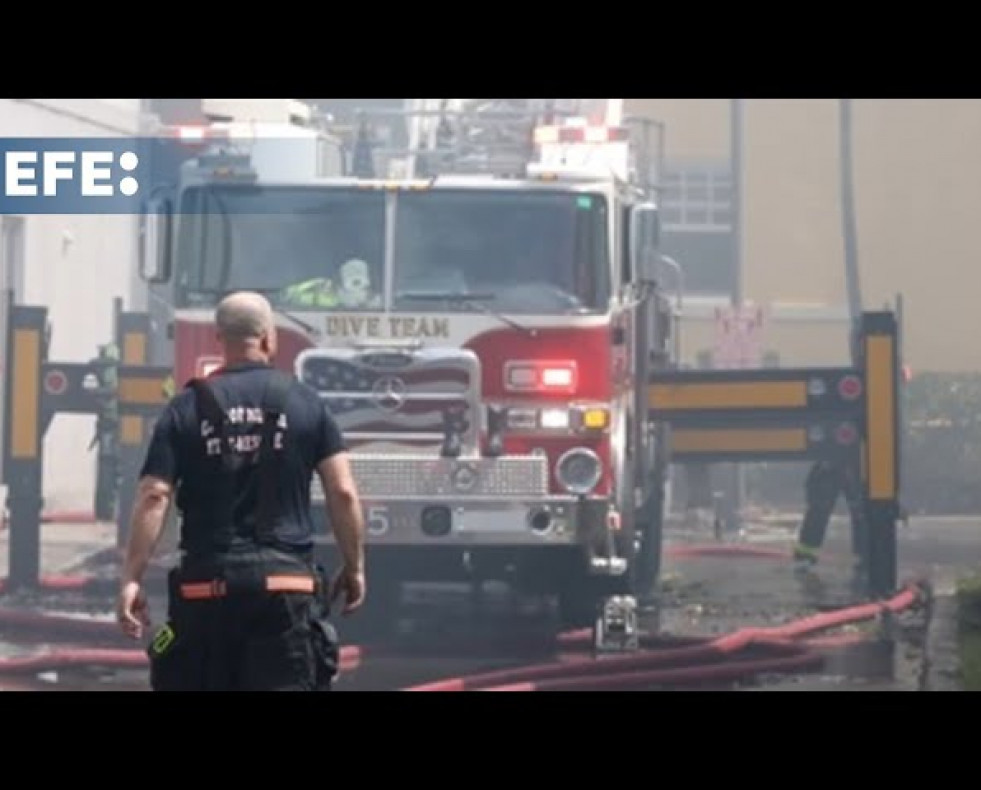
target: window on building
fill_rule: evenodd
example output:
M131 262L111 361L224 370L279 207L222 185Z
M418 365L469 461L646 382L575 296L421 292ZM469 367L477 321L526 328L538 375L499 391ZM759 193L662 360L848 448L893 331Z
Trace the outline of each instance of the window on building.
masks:
M735 285L735 265L732 247L732 198L731 175L728 162L697 163L676 162L666 163L661 192L662 247L665 254L677 260L684 270L686 291L691 294L729 296Z

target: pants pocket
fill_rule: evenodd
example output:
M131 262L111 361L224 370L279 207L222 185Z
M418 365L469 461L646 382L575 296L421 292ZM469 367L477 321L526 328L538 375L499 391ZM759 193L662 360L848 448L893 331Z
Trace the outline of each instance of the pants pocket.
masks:
M315 691L329 691L339 669L340 653L339 639L336 630L326 617L318 617L311 622L311 630L315 668Z
M310 691L316 688L316 664L309 625L305 623L296 623L280 634L250 638L246 646L242 687L246 690L257 691Z

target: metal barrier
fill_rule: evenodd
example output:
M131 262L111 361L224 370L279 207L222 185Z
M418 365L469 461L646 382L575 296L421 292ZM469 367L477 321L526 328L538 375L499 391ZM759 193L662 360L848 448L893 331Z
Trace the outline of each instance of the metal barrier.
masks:
M8 589L37 588L40 575L40 533L43 498L44 437L56 413L97 414L105 407L105 398L114 398L119 412L118 442L123 478L118 519L117 542L121 546L126 540L135 482L150 429L150 420L167 400L164 384L171 373L170 367L153 367L146 364L149 322L145 314L123 312L121 300L114 300L114 340L122 352L115 393L100 388L100 373L106 363L94 360L87 363L57 362L48 359L49 340L47 310L43 307L14 305L12 293L7 292L8 324L6 355L8 374L5 379L3 450L5 482L8 488L9 530Z
M650 381L648 401L652 420L669 424L669 452L672 463L691 463L826 460L852 465L861 472L868 531L869 591L879 596L893 592L897 582L896 524L900 513L899 394L901 372L898 355L898 324L892 311L863 313L857 325L856 360L851 367L790 369L657 371Z
M173 373L170 366L149 366L150 328L150 314L123 311L121 300L117 299L114 306L116 332L121 352L121 364L118 379L119 437L120 497L117 518L117 547L124 547L129 535L130 520L137 487L137 481L144 454L152 431L152 421L168 401L166 383Z

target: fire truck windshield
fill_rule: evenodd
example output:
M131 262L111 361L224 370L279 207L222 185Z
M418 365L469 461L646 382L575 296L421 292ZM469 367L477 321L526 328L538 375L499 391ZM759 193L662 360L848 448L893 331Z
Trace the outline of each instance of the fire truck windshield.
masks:
M263 187L231 186L190 187L183 192L178 216L177 263L178 302L191 306L214 303L218 294L241 289L257 290L267 294L277 308L368 310L381 308L384 258L385 196L380 192L334 187Z
M600 195L540 190L483 190L440 188L400 193L397 206L394 251L394 309L419 310L418 294L427 292L488 293L494 295L493 309L501 313L554 313L603 311L607 308L610 290L606 200ZM440 306L450 310L471 310L465 300Z
M558 190L476 189L439 188L390 192L339 186L264 186L230 185L188 186L181 194L177 219L176 305L212 306L222 294L241 289L263 291L277 309L285 311L385 310L385 261L393 261L391 310L413 312L420 310L419 293L491 293L496 314L585 313L607 310L610 293L607 204L603 196ZM471 300L437 300L429 308L465 312L475 309ZM386 201L395 200L394 230L386 229ZM386 255L386 237L395 248Z

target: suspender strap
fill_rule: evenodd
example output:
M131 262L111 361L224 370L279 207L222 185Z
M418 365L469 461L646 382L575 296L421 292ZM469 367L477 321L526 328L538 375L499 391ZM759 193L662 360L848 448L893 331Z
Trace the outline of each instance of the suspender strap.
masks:
M263 396L262 407L264 416L259 450L250 460L257 464L258 490L255 536L257 543L273 541L279 506L278 476L274 444L279 421L284 413L292 381L291 377L274 369ZM188 382L187 386L194 391L199 415L213 426L215 438L220 442L222 473L222 491L216 493L226 505L228 527L232 526L234 499L234 473L243 468L247 461L247 455L233 451L230 445L228 431L228 420L209 381L201 377Z
M260 542L273 540L279 506L279 492L277 468L274 444L279 420L285 412L286 403L292 382L291 378L279 371L274 370L265 390L262 406L264 417L258 463L259 489L256 538Z
M232 472L241 467L243 463L242 458L231 451L228 438L228 420L210 384L205 378L191 379L188 385L195 393L198 413L212 425L215 437L219 440L222 465L225 471Z

